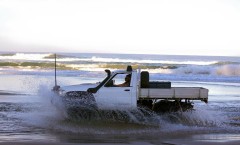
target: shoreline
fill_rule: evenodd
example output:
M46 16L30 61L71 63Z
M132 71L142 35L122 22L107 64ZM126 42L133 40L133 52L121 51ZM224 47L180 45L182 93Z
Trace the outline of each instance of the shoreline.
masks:
M6 91L0 90L0 95L26 95L28 94L23 94L15 92L8 91L10 92Z
M142 134L143 135L131 136L129 139L128 137L124 139L125 138L120 137L120 139L110 135L100 135L102 140L99 140L97 137L95 140L94 136L86 135L88 136L82 137L72 136L68 134L62 134L62 136L58 136L61 138L50 139L52 138L46 138L46 139L39 137L41 138L30 139L31 135L25 138L13 138L13 140L5 138L6 140L2 140L0 141L0 145L15 145L13 144L22 145L86 145L84 144L93 145L112 145L110 144L119 145L239 145L240 143L240 134L209 134L205 133L207 134L197 134L173 135L173 136L169 134L169 135L166 134L163 136L156 137L156 136L152 138L151 136L147 135L146 136Z
M240 140L228 141L220 141L214 140L216 141L209 140L211 141L201 140L174 140L172 141L162 141L158 142L152 141L137 141L126 143L105 143L88 143L82 142L76 143L78 142L70 143L62 142L58 142L36 141L37 142L31 141L18 141L4 142L0 142L0 145L15 145L13 144L22 145L87 145L85 144L92 145L113 145L111 144L118 145L156 145L154 144L163 145L239 145L240 141Z

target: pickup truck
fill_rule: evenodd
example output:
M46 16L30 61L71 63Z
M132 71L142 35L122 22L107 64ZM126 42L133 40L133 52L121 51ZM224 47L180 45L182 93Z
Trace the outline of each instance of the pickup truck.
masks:
M206 103L208 102L208 89L200 87L172 87L170 82L149 82L149 72L145 71L139 70L141 69L133 70L131 66L127 66L127 70L119 70L111 72L110 70L104 70L107 74L106 78L102 81L98 83L92 84L81 84L62 87L55 87L55 92L67 102L68 106L86 105L90 107L95 107L99 109L114 108L125 108L132 109L140 107L146 108L156 112L183 111L185 111L193 108L192 101L197 99ZM116 84L122 83L121 80L123 80L126 75L131 75L129 86L121 86Z

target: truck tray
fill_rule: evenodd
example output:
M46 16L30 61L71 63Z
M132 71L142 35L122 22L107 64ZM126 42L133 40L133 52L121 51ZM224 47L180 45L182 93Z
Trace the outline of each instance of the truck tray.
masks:
M180 99L197 100L207 101L208 97L208 89L207 89L200 87L173 87L169 89L147 88L141 88L139 94L139 98L143 98L160 99L166 99L173 100Z

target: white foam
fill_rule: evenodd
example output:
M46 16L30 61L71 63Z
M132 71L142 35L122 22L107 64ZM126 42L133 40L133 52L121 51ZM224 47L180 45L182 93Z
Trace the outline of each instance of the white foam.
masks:
M217 63L219 61L172 61L156 60L152 60L142 59L144 60L138 59L127 59L111 58L105 58L97 57L93 56L91 59L91 61L96 62L120 62L125 63L129 62L134 63L148 63L159 64L157 63L162 64L186 64L203 65L209 65ZM87 60L89 61L88 58Z
M52 62L56 60L47 58L47 57L53 54L47 53L43 54L27 53L16 53L15 55L9 56L0 56L0 60L20 60L25 61L23 60L32 61L48 61ZM80 61L86 61L90 59L86 59L70 58L58 58L57 61L61 62L65 62Z
M240 76L240 65L223 65L225 66L221 66L217 68L215 73L218 75L231 76Z
M43 58L48 56L52 54L32 54L18 53L14 54L16 55L8 56L0 56L0 60L42 60Z
M90 58L77 58L71 57L57 58L57 61L60 62L74 62L78 61L89 62L111 62L130 63L140 63L147 64L145 63L160 64L184 64L205 65L209 65L217 63L219 61L178 61L180 60L172 61L160 60L142 59L130 59L114 58L110 58L98 57L94 56ZM47 57L53 54L47 53L44 54L40 53L16 53L15 55L9 56L0 56L0 60L16 60L39 61L47 61L52 62L56 60L47 58Z

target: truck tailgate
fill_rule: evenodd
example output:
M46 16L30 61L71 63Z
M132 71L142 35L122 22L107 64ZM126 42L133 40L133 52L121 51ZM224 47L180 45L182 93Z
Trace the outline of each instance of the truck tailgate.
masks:
M139 93L140 93L139 96L140 98L144 98L161 99L181 99L198 100L207 100L208 98L208 89L207 89L200 87L173 87L168 89L150 88L140 88Z

